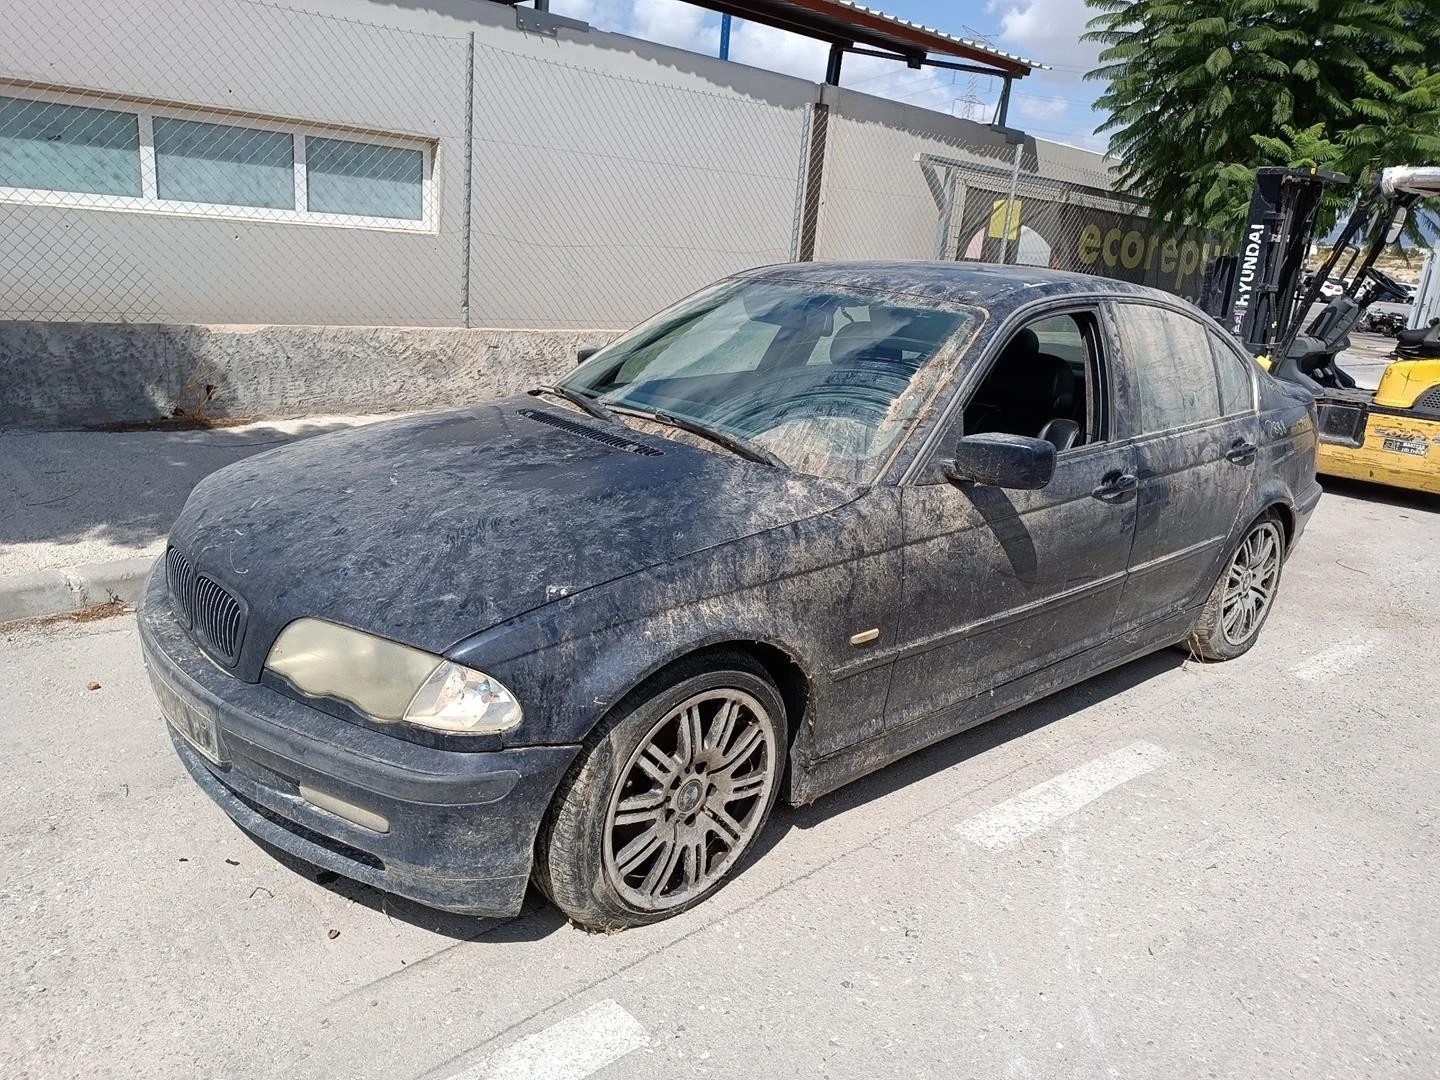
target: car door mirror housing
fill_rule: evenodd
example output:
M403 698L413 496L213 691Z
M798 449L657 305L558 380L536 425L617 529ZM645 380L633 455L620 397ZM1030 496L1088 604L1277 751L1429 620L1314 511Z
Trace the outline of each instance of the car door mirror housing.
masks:
M601 346L587 346L577 349L576 356L577 366L583 364L592 356L601 350Z
M944 466L945 475L952 483L968 482L1009 489L1031 490L1044 488L1053 477L1056 457L1055 446L1047 440L994 432L964 436L955 447L955 458Z

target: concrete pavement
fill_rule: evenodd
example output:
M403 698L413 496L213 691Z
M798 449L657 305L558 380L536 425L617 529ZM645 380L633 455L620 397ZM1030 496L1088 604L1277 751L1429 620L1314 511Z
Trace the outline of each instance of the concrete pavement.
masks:
M297 420L275 420L230 427L188 431L98 432L0 432L0 489L9 505L0 517L0 623L84 608L114 599L133 603L151 561L163 551L165 536L193 486L204 476L239 459L298 439L384 419L377 416L320 416Z
M144 677L131 620L0 632L0 799L0 952L0 1076L483 1079L522 1076L654 1080L693 1075L730 1078L1269 1077L1429 1079L1440 1056L1440 848L1440 754L1433 705L1440 691L1431 642L1440 608L1440 576L1423 557L1440 539L1437 500L1338 484L1326 496L1282 580L1278 605L1257 648L1232 664L1196 666L1174 651L1154 655L935 747L801 810L776 812L758 860L706 905L661 925L609 936L578 932L535 896L516 920L486 921L441 915L282 859L248 839L190 781L171 751Z

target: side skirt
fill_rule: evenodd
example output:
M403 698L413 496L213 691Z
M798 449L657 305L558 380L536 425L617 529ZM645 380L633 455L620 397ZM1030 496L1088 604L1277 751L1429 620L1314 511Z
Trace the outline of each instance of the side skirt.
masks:
M1194 624L1200 609L1192 607L1000 686L990 692L922 718L900 728L888 730L822 758L807 760L800 746L792 754L788 803L801 806L917 751L1045 697L1183 640Z

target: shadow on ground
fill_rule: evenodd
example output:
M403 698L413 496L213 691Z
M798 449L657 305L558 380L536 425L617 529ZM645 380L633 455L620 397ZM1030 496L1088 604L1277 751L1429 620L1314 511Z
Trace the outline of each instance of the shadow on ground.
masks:
M1181 650L1161 650L927 748L804 807L777 806L742 874L782 841L793 829L808 830L831 818L862 808L867 804L1119 694L1186 662ZM293 871L316 882L348 900L443 937L464 941L533 941L543 939L566 925L566 920L532 885L520 915L507 919L487 919L441 912L320 869L252 836L251 840Z
M235 427L179 431L107 432L85 431L0 433L0 491L8 493L6 513L0 514L0 576L56 566L66 566L142 555L163 539L195 484L209 474L243 458L301 439L351 427L350 420L276 422Z
M1440 495L1376 483L1321 475L1319 479L1325 493L1373 503L1430 513L1440 513Z

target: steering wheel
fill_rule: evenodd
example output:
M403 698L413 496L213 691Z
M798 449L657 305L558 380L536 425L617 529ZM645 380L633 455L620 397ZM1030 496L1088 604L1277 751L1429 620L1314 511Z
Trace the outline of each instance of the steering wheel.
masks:
M1365 271L1365 275L1381 287L1381 295L1377 299L1384 299L1386 294L1395 301L1406 299L1408 295L1403 286L1395 279L1374 267L1370 267Z

